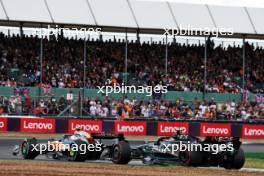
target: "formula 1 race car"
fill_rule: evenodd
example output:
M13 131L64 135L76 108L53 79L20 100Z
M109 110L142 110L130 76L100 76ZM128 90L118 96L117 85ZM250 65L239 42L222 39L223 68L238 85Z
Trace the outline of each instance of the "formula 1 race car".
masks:
M15 146L13 150L13 155L17 155L21 154L24 159L34 159L40 155L45 155L49 158L61 160L75 161L96 160L110 160L116 164L126 164L131 160L130 153L131 149L129 143L124 138L122 134L117 135L93 134L88 136L77 134L72 135L65 135L60 139L56 140L52 139L47 142L43 143L38 143L37 138L26 139L22 142L21 146ZM102 140L109 141L107 142L111 144L102 143Z
M131 157L135 159L140 159L146 164L173 164L178 163L185 166L203 166L207 167L212 166L223 167L227 169L238 169L242 168L245 162L245 158L243 150L240 147L241 143L239 138L208 137L202 140L200 138L189 135L184 135L177 132L176 136L168 137L160 137L157 141L148 143L137 147L132 150ZM184 150L180 150L177 146L182 146L184 145L188 147Z

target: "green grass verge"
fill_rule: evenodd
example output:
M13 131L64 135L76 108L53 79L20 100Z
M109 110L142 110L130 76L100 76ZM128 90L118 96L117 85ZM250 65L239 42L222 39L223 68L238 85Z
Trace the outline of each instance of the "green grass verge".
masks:
M246 162L244 167L251 168L259 168L264 169L264 153L248 153L244 154L246 155Z

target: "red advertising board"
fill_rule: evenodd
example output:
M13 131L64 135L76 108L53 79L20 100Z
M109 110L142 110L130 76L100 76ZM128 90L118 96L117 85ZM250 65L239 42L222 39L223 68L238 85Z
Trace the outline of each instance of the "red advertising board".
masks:
M217 136L230 137L231 135L231 124L217 123L201 123L200 126L200 136Z
M7 131L7 118L0 118L0 132L4 132Z
M264 139L264 125L243 125L242 128L242 138L260 138Z
M23 132L41 132L50 133L54 133L56 128L56 123L55 119L45 118L21 118L20 125L20 131Z
M118 134L123 133L121 134L130 135L146 135L147 133L147 126L145 121L115 121L115 133Z
M81 129L83 131L85 131L89 133L101 133L103 131L102 128L102 121L100 120L84 120L70 119L68 122L68 133L74 133L74 132L77 127Z
M188 134L189 132L189 124L185 122L158 122L157 128L157 132L158 136L171 136L175 135L177 130L181 130L181 133L184 134Z

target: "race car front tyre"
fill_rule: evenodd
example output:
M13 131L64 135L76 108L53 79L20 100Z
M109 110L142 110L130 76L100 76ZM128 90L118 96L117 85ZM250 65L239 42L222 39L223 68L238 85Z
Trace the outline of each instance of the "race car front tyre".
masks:
M187 166L198 166L202 164L203 157L202 152L194 151L183 151L179 153L179 159L182 165Z
M118 144L116 144L113 148L112 159L113 163L118 164L128 164L128 163L131 159L131 149L129 143L126 141L119 141Z
M224 168L227 169L241 169L243 166L245 162L245 155L243 149L239 148L239 149L233 156L230 162L229 160L228 162L226 161L223 165Z
M72 144L70 149L68 159L69 161L84 162L87 158L87 153L88 155L87 151L81 151L81 147L82 145L84 146L88 145L87 143L80 140L76 140L74 144Z
M21 146L21 152L24 159L34 159L39 155L39 151L36 151L34 148L34 146L38 145L37 144L37 140L34 138L30 139L28 139L24 140Z

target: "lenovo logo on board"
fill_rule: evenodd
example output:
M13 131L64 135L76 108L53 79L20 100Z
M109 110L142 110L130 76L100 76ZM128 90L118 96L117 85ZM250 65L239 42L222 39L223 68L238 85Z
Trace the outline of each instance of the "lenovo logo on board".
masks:
M56 123L55 119L51 119L47 118L48 119L42 118L22 118L20 122L20 131L23 132L38 132L55 133Z
M126 135L146 135L147 130L146 129L146 122L142 122L136 121L138 122L132 121L134 122L130 121L116 121L115 124L115 133L118 134L122 133Z
M245 138L264 138L264 125L243 125L242 130L242 137Z
M7 131L7 119L5 118L0 118L0 131L3 131L1 132L6 131Z
M102 131L102 121L100 120L78 120L72 119L68 121L68 133L74 133L74 132L76 128L80 128L83 131L85 131L89 133L101 133Z
M182 134L188 134L189 132L189 124L185 122L158 122L158 126L156 127L158 127L157 132L158 136L171 136L175 135L178 130L180 130Z
M210 123L201 123L200 126L200 135L203 136L222 136L227 137L231 136L231 126L230 124L226 124Z

